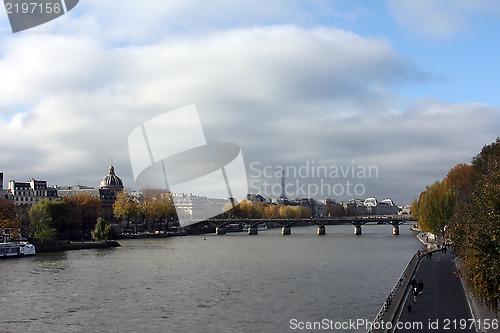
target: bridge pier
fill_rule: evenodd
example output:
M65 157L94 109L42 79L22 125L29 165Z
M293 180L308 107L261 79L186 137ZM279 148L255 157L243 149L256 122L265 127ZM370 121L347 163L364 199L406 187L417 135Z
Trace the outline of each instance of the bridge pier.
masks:
M317 235L324 235L326 234L326 230L325 226L318 226L317 229Z
M291 233L291 227L289 226L283 226L282 229L282 235L290 235Z
M218 226L217 228L216 226L216 235L225 235L226 233L226 228L222 226Z
M397 236L398 235L400 234L399 227L400 226L394 225L393 226L393 235Z
M248 230L248 234L251 235L257 235L258 233L258 229L257 225L253 226L251 225Z
M360 225L358 226L359 225L355 225L354 228L354 235L362 235L362 230Z

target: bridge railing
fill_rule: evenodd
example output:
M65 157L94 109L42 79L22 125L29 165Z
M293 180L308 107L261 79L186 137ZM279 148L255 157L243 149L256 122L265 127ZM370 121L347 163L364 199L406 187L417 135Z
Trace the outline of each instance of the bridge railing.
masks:
M329 217L296 218L259 218L255 219L249 218L211 218L204 221L207 222L236 222L234 223L243 222L281 222L285 221L291 222L295 222L299 221L304 222L309 222L313 224L316 222L348 222L359 221L376 222L389 220L392 221L417 221L416 219L410 216L400 215L367 215L365 216L351 216Z

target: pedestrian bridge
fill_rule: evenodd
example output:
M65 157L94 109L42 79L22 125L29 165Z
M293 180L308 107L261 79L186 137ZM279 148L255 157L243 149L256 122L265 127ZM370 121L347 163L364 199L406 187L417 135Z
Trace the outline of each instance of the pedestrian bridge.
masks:
M389 224L393 226L393 235L399 235L399 226L407 222L414 222L418 220L408 215L372 215L370 216L359 216L327 217L291 219L239 219L235 218L227 219L217 219L215 218L204 221L207 223L213 224L216 228L216 234L221 235L225 233L236 226L242 227L244 225L248 226L248 235L258 235L259 225L266 224L277 224L281 226L283 235L290 235L292 226L296 224L301 224L308 223L312 225L317 225L317 235L326 235L326 225L352 224L354 227L354 235L362 235L362 226L366 224Z

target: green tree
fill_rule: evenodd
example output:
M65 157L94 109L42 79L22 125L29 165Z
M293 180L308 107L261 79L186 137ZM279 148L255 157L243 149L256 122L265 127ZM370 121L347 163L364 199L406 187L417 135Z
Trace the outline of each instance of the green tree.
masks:
M42 216L41 218L37 219L32 223L31 232L32 232L31 237L36 240L43 241L41 242L49 241L53 241L57 239L58 235L58 231L55 227L51 227L52 223L52 218L47 216Z
M92 232L92 238L97 241L116 239L116 235L113 228L111 224L109 224L101 217L99 217Z
M45 199L34 205L30 209L29 214L32 225L32 237L39 240L40 235L49 235L53 236L55 231L56 237L68 239L71 234L73 228L70 208L68 204L62 199L51 200ZM44 229L49 229L46 233Z

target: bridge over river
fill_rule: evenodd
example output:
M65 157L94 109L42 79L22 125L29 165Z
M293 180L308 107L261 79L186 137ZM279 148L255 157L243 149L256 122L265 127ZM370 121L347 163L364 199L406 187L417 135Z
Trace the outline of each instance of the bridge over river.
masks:
M387 215L381 216L373 215L371 216L355 216L333 217L326 218L324 217L315 218L285 219L239 219L235 218L227 219L210 219L204 222L212 224L216 227L216 234L221 235L225 234L231 227L244 225L248 227L247 231L249 235L257 235L259 230L259 225L276 224L280 225L282 229L282 235L290 235L292 226L296 224L301 224L308 223L312 225L317 225L317 235L325 235L327 225L352 224L354 227L354 235L362 235L362 226L368 223L375 224L389 224L393 226L393 235L399 235L399 226L407 222L414 222L418 220L408 215Z

